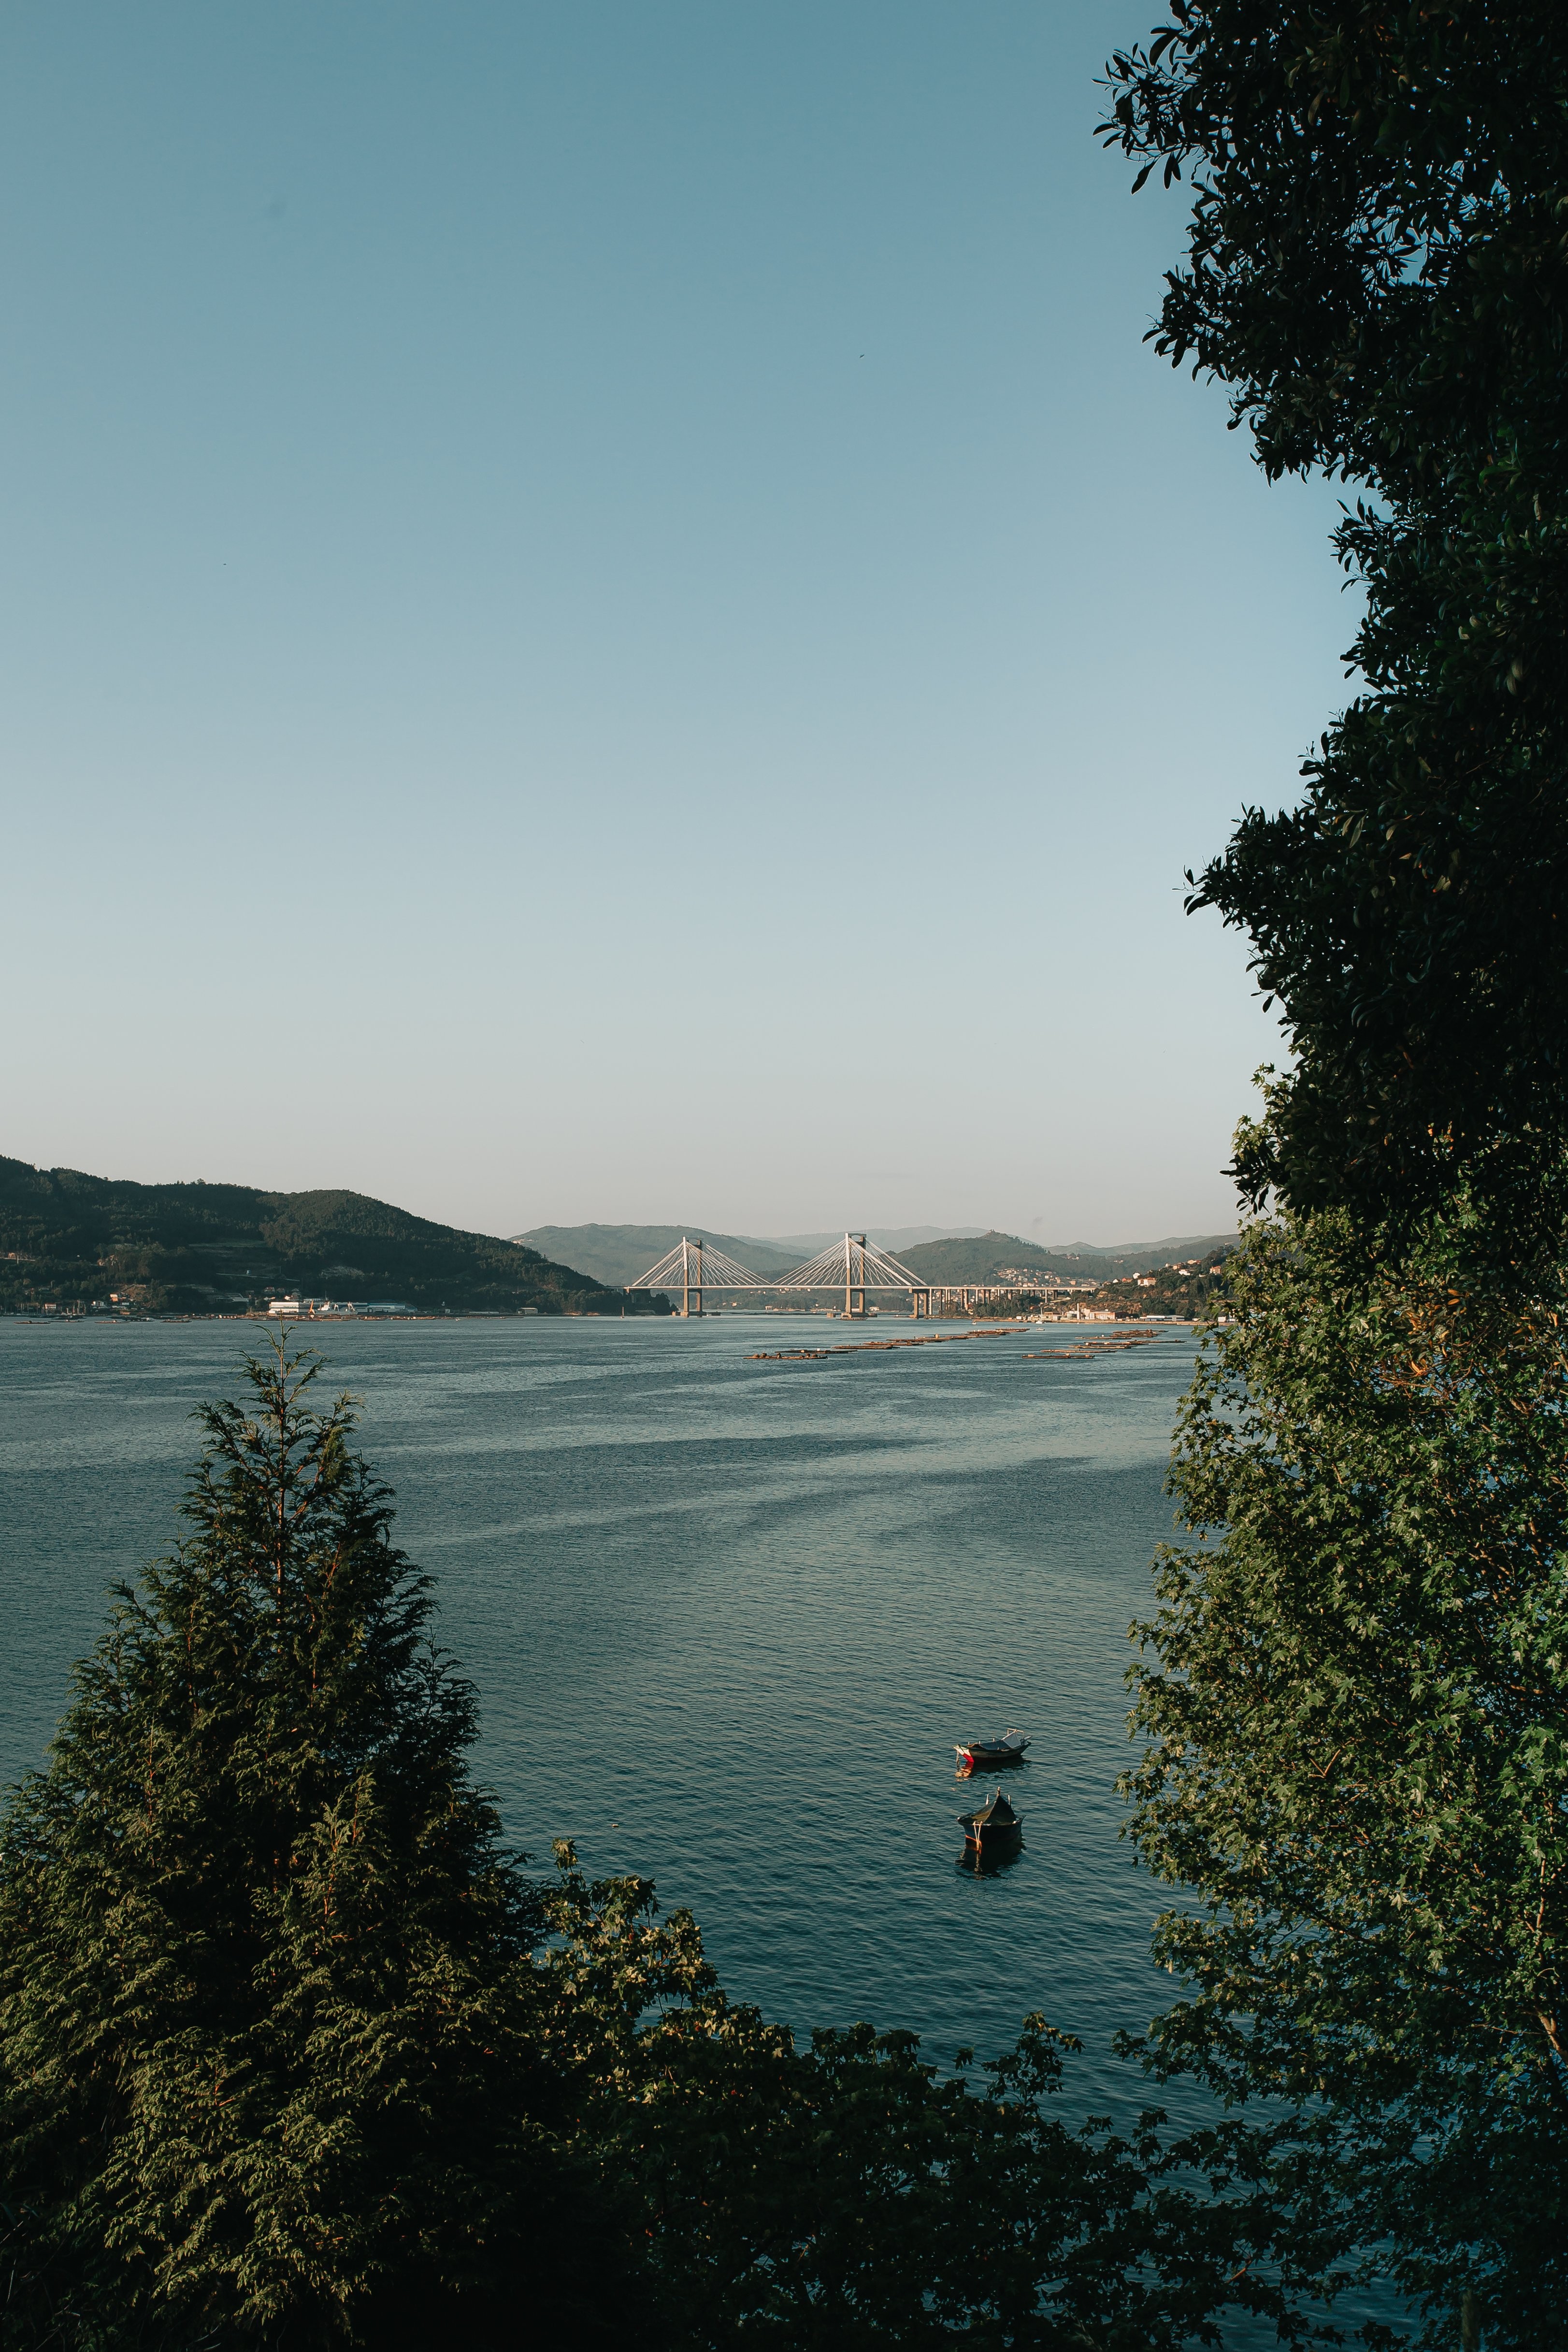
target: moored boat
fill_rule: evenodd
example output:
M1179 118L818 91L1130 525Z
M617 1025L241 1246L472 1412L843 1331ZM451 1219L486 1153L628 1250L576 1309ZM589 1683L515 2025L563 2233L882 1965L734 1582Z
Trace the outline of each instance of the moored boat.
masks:
M1016 1841L1021 1836L1022 1818L1014 1809L998 1786L988 1803L974 1811L957 1816L965 1833L967 1846L977 1852L990 1853Z
M1031 1742L1018 1730L1009 1730L1001 1738L994 1740L974 1740L955 1746L959 1767L964 1770L988 1769L1014 1765L1021 1761Z

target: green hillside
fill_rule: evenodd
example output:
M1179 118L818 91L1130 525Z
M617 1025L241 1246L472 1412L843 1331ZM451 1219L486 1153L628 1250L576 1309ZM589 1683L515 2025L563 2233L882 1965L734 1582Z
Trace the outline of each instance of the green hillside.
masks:
M1095 1293L1096 1309L1113 1308L1118 1316L1134 1317L1158 1315L1189 1320L1214 1316L1225 1309L1228 1292L1223 1267L1232 1244L1216 1246L1188 1266L1166 1265L1138 1280L1130 1276L1104 1285Z
M1124 1245L1111 1252L1082 1245L1070 1250L1051 1250L995 1230L976 1240L951 1240L916 1245L902 1253L902 1262L936 1286L994 1282L1004 1278L1006 1269L1017 1268L1107 1282L1145 1272L1177 1258L1200 1258L1235 1246L1235 1234L1170 1238L1152 1244Z
M129 1294L141 1311L230 1312L285 1292L402 1303L429 1311L622 1311L622 1295L594 1277L500 1237L462 1232L354 1192L341 1190L286 1193L204 1182L146 1185L63 1170L45 1171L0 1156L0 1310L53 1301L62 1306Z
M574 1227L543 1226L517 1236L517 1241L554 1255L559 1250L603 1284L632 1284L684 1236L703 1239L758 1275L780 1274L799 1264L809 1252L788 1252L757 1238L718 1233L697 1223L685 1225L590 1223Z

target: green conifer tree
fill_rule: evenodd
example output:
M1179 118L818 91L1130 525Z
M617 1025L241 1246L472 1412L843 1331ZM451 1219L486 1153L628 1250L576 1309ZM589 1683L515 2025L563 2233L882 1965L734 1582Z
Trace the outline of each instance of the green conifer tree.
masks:
M318 1361L277 1349L276 1360L249 1363L250 1399L203 1409L205 1445L184 1507L192 1531L174 1554L119 1591L110 1630L83 1665L48 1765L15 1794L0 1860L0 2073L10 2285L7 2341L25 2347L512 2343L553 2325L587 2342L628 2341L614 2231L597 2226L587 2167L574 2166L558 2134L564 2090L542 2035L538 1904L467 1770L474 1695L428 1640L428 1584L390 1540L391 1497L354 1452L350 1401L314 1409Z

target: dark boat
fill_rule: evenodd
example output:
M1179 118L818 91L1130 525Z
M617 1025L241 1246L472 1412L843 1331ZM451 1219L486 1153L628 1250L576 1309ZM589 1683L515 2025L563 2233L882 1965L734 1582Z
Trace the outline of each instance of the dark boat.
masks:
M1000 1738L994 1740L974 1740L956 1746L956 1752L960 1769L967 1771L980 1769L988 1770L1019 1764L1031 1742L1018 1730L1010 1730Z
M975 1811L958 1816L960 1825L964 1830L967 1846L981 1853L991 1853L1018 1841L1021 1834L1022 1820L998 1787L988 1804Z

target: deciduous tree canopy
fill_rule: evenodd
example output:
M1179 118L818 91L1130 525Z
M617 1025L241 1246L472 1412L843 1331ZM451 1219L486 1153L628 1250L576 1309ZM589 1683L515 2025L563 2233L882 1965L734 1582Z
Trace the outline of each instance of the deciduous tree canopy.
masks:
M1274 1186L1297 1208L1340 1205L1402 1232L1459 1188L1491 1212L1469 1235L1497 1265L1552 1260L1568 1224L1563 1085L1568 1015L1561 910L1568 755L1568 18L1547 0L1447 0L1447 5L1274 6L1267 0L1176 0L1172 25L1113 61L1110 135L1148 171L1194 176L1187 266L1170 276L1156 336L1160 350L1224 381L1270 474L1322 469L1363 488L1337 539L1343 562L1366 591L1365 620L1351 653L1367 688L1324 735L1299 808L1249 812L1196 893L1250 935L1261 985L1281 1006L1299 1066L1243 1143L1239 1171L1255 1203Z
M1269 2094L1294 2109L1295 2192L1427 2311L1430 2342L1530 2347L1568 2336L1560 2182L1568 2163L1568 1905L1563 1871L1568 1802L1568 995L1561 922L1568 836L1568 18L1544 0L1271 6L1259 0L1174 0L1172 23L1112 62L1109 136L1148 173L1195 184L1186 264L1169 277L1155 341L1170 359L1221 379L1268 474L1321 472L1357 487L1336 544L1366 604L1352 656L1364 689L1324 733L1297 807L1249 811L1190 900L1244 929L1297 1058L1238 1138L1237 1174L1260 1219L1228 1267L1230 1310L1184 1409L1173 1482L1191 1538L1168 1551L1134 1687L1146 1757L1129 1782L1145 1858L1201 1897L1162 1920L1157 1943L1186 1992L1142 2047L1156 2072L1193 2070L1228 2099Z
M1165 1554L1134 1721L1149 1746L1131 1780L1134 1832L1153 1868L1203 1899L1162 1919L1156 1953L1188 1986L1145 2047L1160 2073L1194 2070L1228 2100L1270 2094L1301 2106L1307 2173L1340 2210L1342 2229L1437 2313L1437 2342L1466 2284L1482 2294L1498 2342L1542 2345L1568 2335L1561 2185L1568 2153L1568 1357L1558 1316L1457 1291L1437 1262L1369 1283L1347 1220L1324 1217L1312 1226L1257 1226L1229 1269L1235 1321L1218 1331L1183 1408L1174 1486L1194 1540Z

